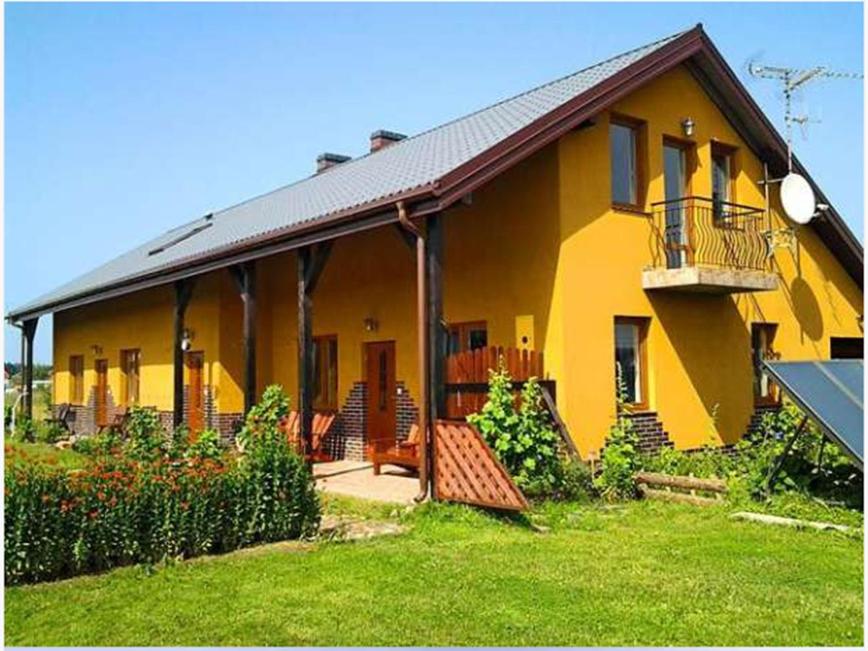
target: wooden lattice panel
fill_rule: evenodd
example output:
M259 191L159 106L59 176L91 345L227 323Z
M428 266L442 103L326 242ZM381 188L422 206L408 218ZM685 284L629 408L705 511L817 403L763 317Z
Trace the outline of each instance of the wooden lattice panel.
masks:
M435 491L438 499L471 504L497 509L522 510L528 507L527 500L514 483L506 470L496 458L478 431L466 422L438 420L435 429Z

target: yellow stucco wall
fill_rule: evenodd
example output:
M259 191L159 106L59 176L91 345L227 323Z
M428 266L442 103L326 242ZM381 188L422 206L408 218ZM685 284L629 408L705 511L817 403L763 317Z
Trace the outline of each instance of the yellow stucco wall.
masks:
M613 320L616 315L651 317L648 345L650 403L678 447L695 447L713 436L730 443L743 433L753 409L750 324L761 320L779 324L775 346L785 360L829 357L829 336L863 336L856 319L862 311L862 293L810 228L799 229L797 257L782 249L774 256L782 288L776 292L722 296L643 291L640 272L651 262L650 229L646 216L611 210L608 147L608 112L591 127L573 131L475 192L469 205L460 204L445 213L444 316L450 322L486 320L490 344L515 346L518 333L530 333L537 349L545 351L547 375L557 381L558 405L583 454L600 447L615 413ZM397 376L417 399L414 254L391 226L338 239L314 295L314 335L338 335L338 404L343 405L354 383L364 378L364 343L395 340ZM92 343L101 345L111 365L110 384L119 396L118 358L121 348L138 347L142 350L142 402L171 410L171 290L158 290L58 314L55 323L56 402L67 401L68 355L85 354L86 389L93 383ZM662 136L679 136L681 119L690 114L696 124L697 165L692 188L694 195L710 196L710 143L713 138L738 147L737 202L762 207L762 166L684 69L675 69L619 102L614 111L647 121L647 203L662 200ZM204 349L208 376L221 414L242 411L241 302L225 270L198 282L186 322L196 333L194 349ZM282 383L296 402L296 258L288 252L258 262L257 377L259 391L270 382ZM379 323L376 332L364 330L366 317ZM785 225L773 203L776 226ZM716 404L717 423L710 422Z
M140 352L140 403L166 411L172 411L173 391L173 315L174 295L171 287L159 287L108 301L60 312L55 315L53 334L54 364L54 402L70 402L69 356L84 355L84 403L88 401L89 393L96 383L95 363L97 359L108 359L108 385L116 405L122 405L122 380L120 366L121 350L138 348ZM220 365L218 351L218 323L219 278L215 273L199 278L186 315L186 327L192 330L194 336L191 350L205 352L205 385L219 385Z
M560 142L561 245L552 312L563 334L563 355L558 375L560 407L583 452L600 447L614 415L614 315L652 317L648 338L650 408L656 411L677 447L694 447L707 441L711 435L730 443L744 432L753 408L750 323L764 321L780 324L774 345L784 359L828 358L830 336L863 336L856 318L862 311L862 293L809 227L799 229L797 260L786 250L778 250L773 260L780 272L780 291L724 296L642 291L640 272L651 260L647 217L611 209L608 149L608 115L603 115L594 127L567 135ZM697 162L692 185L694 195L711 196L710 150L712 138L738 147L735 197L739 203L763 207L763 191L756 181L763 178L762 165L686 70L677 68L613 106L615 112L647 121L647 165L649 182L645 209L664 199L662 151L663 135L681 136L680 120L689 115L694 119ZM776 228L786 226L775 201L772 212ZM709 415L718 403L716 427Z

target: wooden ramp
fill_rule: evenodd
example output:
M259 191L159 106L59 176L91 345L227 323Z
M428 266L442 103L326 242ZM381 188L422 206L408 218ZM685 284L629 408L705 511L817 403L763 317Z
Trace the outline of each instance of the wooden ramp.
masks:
M434 449L434 486L437 499L470 504L489 508L520 511L529 507L528 502L477 430L466 422L460 421L438 420L435 426Z

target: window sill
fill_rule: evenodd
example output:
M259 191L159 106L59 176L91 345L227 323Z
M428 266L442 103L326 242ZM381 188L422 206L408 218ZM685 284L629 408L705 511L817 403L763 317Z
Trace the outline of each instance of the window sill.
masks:
M650 216L650 213L644 209L644 207L638 205L624 204L613 202L611 206L612 210L616 212L619 212L646 217Z

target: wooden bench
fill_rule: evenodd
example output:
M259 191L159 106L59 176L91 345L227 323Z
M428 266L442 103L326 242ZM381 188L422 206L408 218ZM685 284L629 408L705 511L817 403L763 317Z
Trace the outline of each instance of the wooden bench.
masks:
M65 430L68 434L72 434L72 425L70 424L75 422L76 415L70 403L63 403L56 406L57 408L57 415L58 416L46 419L46 423L58 426Z
M111 430L116 432L121 435L125 435L125 429L129 411L127 408L123 407L116 410L111 421L98 427L97 434L101 434L107 430Z
M311 460L315 462L331 461L330 457L322 451L322 444L329 433L336 419L337 414L333 412L318 411L313 413L312 432L312 453ZM298 450L302 451L302 442L299 435L300 423L300 414L296 411L290 411L281 426L291 444Z
M371 459L375 475L379 475L382 464L390 464L418 472L420 461L419 457L420 431L418 424L413 424L409 432L407 439L403 441L398 441L393 444L386 442L372 442L370 452Z

